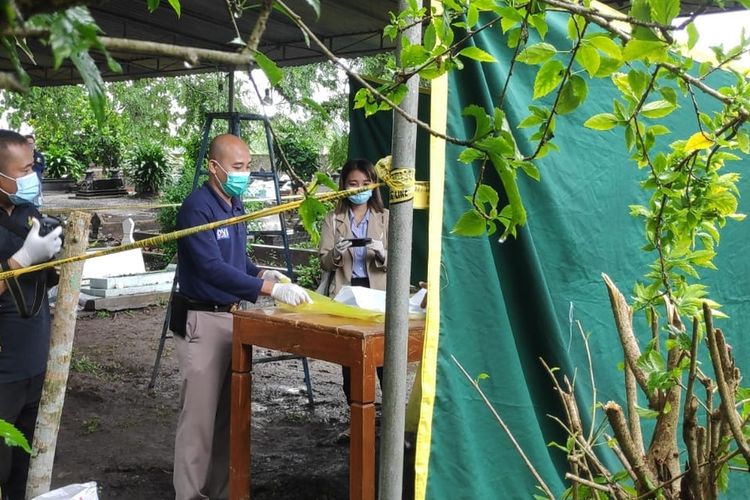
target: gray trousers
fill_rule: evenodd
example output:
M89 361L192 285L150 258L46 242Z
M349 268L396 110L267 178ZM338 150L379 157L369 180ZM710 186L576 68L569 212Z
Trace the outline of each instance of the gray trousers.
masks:
M230 313L188 311L185 337L175 336L175 350L179 364L181 380L181 406L176 435L173 479L177 500L228 499L229 433L231 370L232 317Z

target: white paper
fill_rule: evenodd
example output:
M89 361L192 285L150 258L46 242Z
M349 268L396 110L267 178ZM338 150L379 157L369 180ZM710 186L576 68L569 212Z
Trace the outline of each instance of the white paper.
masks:
M356 286L344 286L339 291L334 298L335 301L342 303L359 307L363 309L371 310L381 312L385 312L385 298L386 294L384 290L377 290L369 288Z
M98 500L97 485L94 481L81 484L71 484L48 492L33 498L32 500Z

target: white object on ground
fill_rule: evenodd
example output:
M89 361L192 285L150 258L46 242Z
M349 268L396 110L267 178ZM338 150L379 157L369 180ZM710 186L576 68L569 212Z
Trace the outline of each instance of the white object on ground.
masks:
M94 481L81 484L72 484L56 489L35 497L31 500L98 500L97 485Z
M99 278L137 274L146 272L141 248L134 249L89 259L84 261L83 273L82 278ZM96 252L97 250L86 251L90 253Z

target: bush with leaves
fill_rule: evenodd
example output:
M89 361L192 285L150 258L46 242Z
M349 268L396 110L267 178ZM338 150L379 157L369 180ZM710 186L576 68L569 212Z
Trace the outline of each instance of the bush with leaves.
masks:
M58 179L67 179L79 181L83 178L86 168L74 155L70 148L64 146L52 145L46 149L45 154L46 163L45 176L49 178Z
M320 283L322 271L318 257L314 256L309 260L307 265L296 266L293 270L297 280L297 284L303 287L314 291Z
M288 167L284 162L282 156L282 151L289 165L299 179L304 182L308 182L320 168L319 157L319 153L317 147L313 141L293 132L277 134L274 150L276 166L277 171L288 171ZM298 180L293 180L293 186L295 190L300 187Z
M164 185L170 171L171 163L169 155L161 144L154 142L147 142L136 146L133 152L127 161L126 174L130 180L134 183L137 192L148 194L157 194Z

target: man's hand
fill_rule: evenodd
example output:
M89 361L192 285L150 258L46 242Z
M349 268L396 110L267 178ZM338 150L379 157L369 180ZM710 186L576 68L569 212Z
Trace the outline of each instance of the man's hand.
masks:
M367 246L367 248L373 251L375 255L379 260L384 261L385 259L385 251L384 246L382 240L377 240L373 239Z
M289 283L275 283L271 292L271 296L276 300L291 305L296 306L305 303L312 303L312 300L303 288L295 284Z
M63 228L59 226L43 237L39 236L40 223L35 217L32 221L32 225L23 245L11 258L15 261L22 267L26 267L50 260L55 254L59 252L62 246L62 241L60 237Z
M341 259L344 252L349 249L352 245L352 241L345 239L340 239L335 245L333 249L333 258L337 261Z
M264 270L259 277L264 280L269 281L276 283L290 283L291 281L289 277L282 273L278 271L274 270Z

